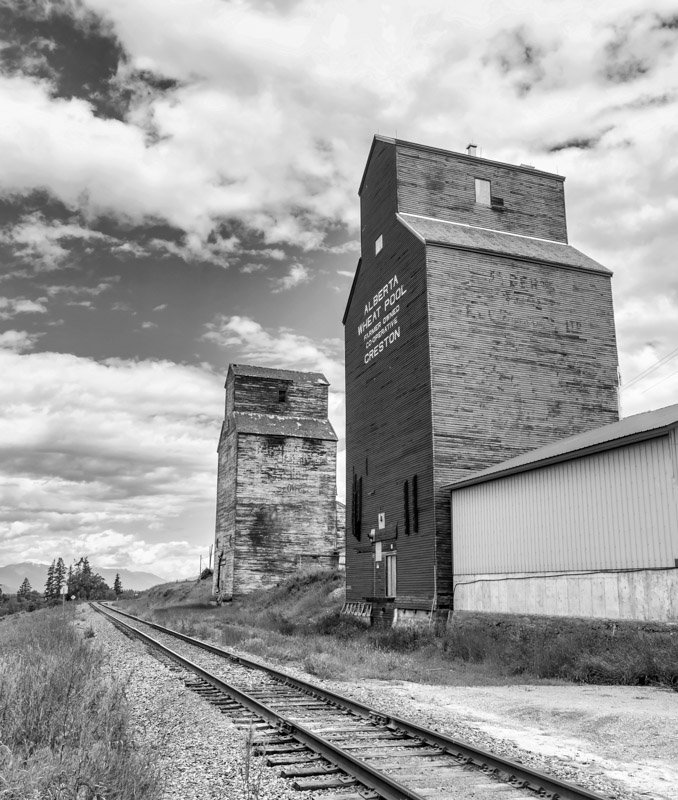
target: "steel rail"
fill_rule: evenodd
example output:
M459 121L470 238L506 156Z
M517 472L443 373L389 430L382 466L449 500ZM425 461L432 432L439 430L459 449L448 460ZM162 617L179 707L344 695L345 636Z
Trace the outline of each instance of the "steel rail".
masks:
M396 716L378 711L345 696L303 681L285 672L235 654L223 649L113 608L116 613L137 621L219 656L226 658L243 666L263 671L283 682L310 694L351 711L357 715L381 723L393 731L403 731L474 766L486 769L491 772L497 771L513 778L512 786L528 788L540 794L563 800L610 800L604 796L572 783L566 782L520 763L491 753L461 740L450 737Z
M363 785L376 792L386 800L427 800L423 796L397 782L384 773L367 765L346 751L327 741L309 729L276 712L250 695L223 681L188 659L162 644L152 637L113 616L110 609L105 609L99 604L92 604L94 609L144 642L172 659L204 680L218 690L227 694L248 709L286 734L290 735L355 778Z

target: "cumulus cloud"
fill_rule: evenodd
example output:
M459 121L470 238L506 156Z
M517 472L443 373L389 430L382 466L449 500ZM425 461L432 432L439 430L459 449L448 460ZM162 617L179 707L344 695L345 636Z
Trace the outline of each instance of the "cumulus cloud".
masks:
M470 137L486 145L486 156L518 163L537 159L546 170L572 165L576 173L590 167L584 151L592 151L591 181L599 181L591 202L599 202L605 177L619 174L614 151L623 145L631 148L624 173L632 195L644 179L635 151L665 153L671 142L676 101L666 100L677 67L675 9L668 0L632 0L592 5L583 15L577 3L525 3L500 9L486 0L461 13L455 5L439 0L415 8L404 0L382 5L350 0L341 4L298 2L279 14L271 5L200 0L167 3L160 0L87 0L78 6L79 24L93 14L106 21L95 32L108 31L119 50L118 89L135 97L121 118L103 117L95 99L58 95L58 86L49 75L15 73L0 78L0 95L6 124L0 133L0 164L5 192L23 193L44 187L68 206L87 215L109 214L139 224L161 220L188 234L185 243L156 244L186 259L228 263L232 250L232 234L219 233L231 221L260 233L265 243L281 242L338 253L354 249L357 242L328 246L324 238L330 230L357 229L356 191L370 136L376 131L445 147L461 148ZM172 87L169 91L132 92L142 72ZM664 97L640 126L635 112ZM52 240L52 259L64 259L58 241ZM134 252L134 245L119 245L121 253Z
M69 285L53 285L45 286L44 290L49 297L53 297L63 295L70 297L81 296L90 296L95 297L111 289L120 280L120 276L112 276L101 281L95 286L89 287L75 284Z
M248 262L240 267L240 272L246 274L250 274L266 270L267 266L260 263Z
M47 309L43 302L18 297L14 298L0 297L0 320L5 320L10 319L20 314L33 314L37 313L42 314L46 313Z
M14 553L43 553L50 542L74 542L66 557L77 557L80 545L94 542L106 531L133 538L126 566L148 565L158 556L158 573L177 575L171 558L164 562L154 532L161 529L167 541L179 542L177 553L203 547L213 537L212 523L205 519L205 507L214 496L215 452L222 410L221 380L203 369L157 361L108 360L100 362L64 354L12 352L30 347L29 336L15 332L0 339L5 348L0 351L0 398L4 411L0 426L0 557L10 562ZM143 542L154 544L149 550Z
M111 237L91 229L79 223L48 220L39 211L26 215L17 223L0 231L0 241L11 245L15 256L29 263L38 270L50 270L58 268L66 262L72 252L69 245L76 241L94 242L92 241L109 242L115 241Z
M220 235L216 235L205 241L201 236L191 232L179 243L162 239L152 239L147 249L169 255L177 256L187 263L197 261L211 263L224 267L228 266L228 257L238 251L239 239L235 236L224 237Z
M311 278L308 268L298 263L291 265L287 275L279 278L270 278L272 287L271 292L276 293L286 291L309 282Z
M25 331L8 330L0 334L0 350L6 350L18 353L24 352L33 349L36 343L43 334L31 334Z

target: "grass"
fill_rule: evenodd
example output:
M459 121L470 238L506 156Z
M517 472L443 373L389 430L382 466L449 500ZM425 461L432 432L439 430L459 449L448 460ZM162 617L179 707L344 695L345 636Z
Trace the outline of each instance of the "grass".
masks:
M496 620L472 620L471 624L455 627L446 634L444 646L452 657L461 658L469 662L489 665L508 674L533 676L539 678L561 679L579 683L630 685L665 685L678 689L678 631L665 626L656 626L656 631L637 624L608 624L598 621L586 624L580 621L565 621L556 623L519 624L511 622L497 624Z
M130 611L185 633L285 665L298 665L317 678L344 681L379 679L413 681L426 684L471 686L566 681L586 683L678 686L678 630L672 632L667 628L650 632L637 625L610 625L562 620L557 621L478 618L450 627L370 628L357 618L341 616L343 574L337 571L315 570L299 573L270 590L257 592L216 609L210 603L211 582L205 581L157 587L125 605Z
M0 640L0 797L4 800L48 799L59 800L153 800L161 796L161 786L153 755L134 741L124 685L106 676L103 654L71 624L74 608L65 618L61 609L49 609L30 614L18 615L2 622Z

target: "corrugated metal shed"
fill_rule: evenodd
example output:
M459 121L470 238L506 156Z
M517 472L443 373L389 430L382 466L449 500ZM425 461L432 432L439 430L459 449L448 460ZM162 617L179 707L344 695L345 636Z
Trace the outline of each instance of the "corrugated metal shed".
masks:
M488 483L477 484L453 491L452 502L454 562L456 574L544 572L598 569L638 569L672 566L678 554L678 543L673 531L678 529L678 520L669 435L517 474L512 474Z
M579 457L603 450L622 446L665 434L673 427L678 425L678 404L630 416L619 421L574 436L568 437L502 462L449 485L448 489L456 489L484 482L508 475L544 466L548 464Z
M456 610L668 620L678 620L678 404L644 413L535 450L450 485Z

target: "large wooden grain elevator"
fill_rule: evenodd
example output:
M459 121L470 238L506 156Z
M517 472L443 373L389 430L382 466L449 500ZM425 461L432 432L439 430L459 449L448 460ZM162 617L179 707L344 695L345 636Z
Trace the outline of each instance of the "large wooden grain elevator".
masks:
M453 564L449 494L443 487L492 465L550 443L618 420L618 374L610 271L568 244L562 176L481 158L472 145L464 154L378 136L374 138L359 191L361 207L361 254L345 312L347 447L346 611L371 615L373 621L427 617L452 605Z

